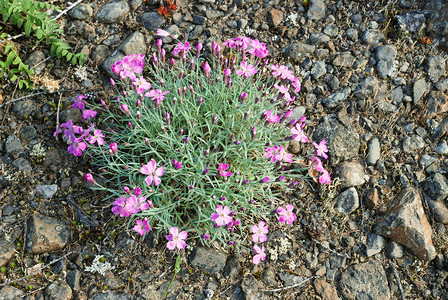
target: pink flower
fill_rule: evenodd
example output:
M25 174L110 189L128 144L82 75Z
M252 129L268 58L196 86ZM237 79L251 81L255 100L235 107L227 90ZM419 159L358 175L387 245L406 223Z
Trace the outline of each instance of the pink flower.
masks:
M252 239L254 243L262 242L260 243L262 243L266 241L267 240L267 236L266 235L268 232L268 226L265 226L265 222L264 221L260 221L258 225L253 225L251 229L253 235Z
M84 95L80 95L76 97L74 101L73 108L75 109L77 108L82 110L83 108L84 110L84 103L83 99L85 99L88 97Z
M293 139L295 139L297 141L304 143L308 142L308 139L303 131L300 124L298 123L296 123L295 127L291 128L290 132L294 134Z
M286 207L286 211L285 209L281 207L277 208L276 212L280 215L278 220L280 221L278 222L285 222L290 225L296 220L296 215L292 212L294 208L295 207L287 203Z
M313 145L316 149L316 153L317 155L322 157L326 159L328 158L328 155L325 153L328 152L328 149L326 145L326 140L324 139L318 144L315 142L313 142Z
M172 162L173 165L175 169L180 169L182 168L182 164L181 162L174 159Z
M136 224L138 224L133 227L133 230L137 232L142 236L147 232L149 232L151 229L149 225L149 222L147 218L143 219L145 220L136 220Z
M236 71L236 74L241 76L243 75L247 78L252 76L252 75L257 73L258 72L256 68L251 64L247 64L244 60L241 64L241 69Z
M141 77L137 78L139 77L134 78L133 83L133 84L136 88L136 90L137 94L142 94L147 90L151 89L151 84L148 82L146 80L142 75Z
M293 77L291 83L292 81L292 85L295 89L294 92L297 93L301 90L301 83L297 77Z
M83 151L87 148L87 144L81 139L79 138L77 138L71 141L73 142L69 145L68 150L69 153L74 155L75 156L81 156Z
M101 130L97 129L95 129L93 135L85 139L91 144L95 144L93 143L97 142L99 146L104 144L104 142L103 138L105 137L104 134L102 134Z
M124 214L127 214L127 211L124 210L126 203L126 198L124 197L118 197L120 198L116 198L113 204L112 211L114 214L115 215L120 214L120 216L127 216Z
M265 112L264 111L264 116L265 116L267 121L270 123L278 123L280 119L279 115L272 116L273 114L273 112L269 110Z
M320 172L324 172L325 170L323 166L322 162L318 157L312 156L311 155L310 159L312 162L312 167L314 167L314 169Z
M82 118L84 122L87 119L95 117L97 114L97 112L96 111L88 110L87 109L82 112Z
M182 56L185 56L187 51L188 51L192 48L189 43L190 42L185 42L185 44L178 42L176 47L173 49L172 54L172 55L176 55L182 52Z
M166 235L166 239L170 242L167 243L167 248L171 250L173 250L177 247L179 249L183 249L186 247L186 243L184 240L188 237L188 233L185 231L178 232L178 228L177 227L173 227L168 231L172 234L170 235Z
M285 148L281 146L280 145L278 153L275 157L275 160L280 161L289 162L287 163L291 163L293 162L292 158L292 154L286 152Z
M258 245L254 245L253 249L254 249L256 254L253 258L253 263L256 265L258 265L262 259L264 261L266 257L264 245L263 244L261 249Z
M123 58L122 69L120 72L120 76L121 78L125 78L127 77L131 79L135 79L136 77L135 73L141 74L143 72L144 62L144 55L140 55L135 54L131 55L130 55Z
M126 201L125 210L127 211L131 214L135 214L139 212L140 211L138 199L133 195L126 199Z
M229 171L224 171L227 170L229 168L229 164L225 164L219 163L219 165L218 170L220 175L226 178L232 175L233 174Z
M267 57L269 54L265 44L264 43L260 43L259 40L252 40L249 46L251 47L247 52L261 58Z
M117 144L114 142L109 145L111 153L116 154L118 150Z
M287 66L281 65L283 66L278 66L278 64L274 64L276 65L271 66L272 71L273 69L272 75L276 77L278 77L282 79L292 79L293 77L293 72L289 70Z
M330 184L331 180L331 178L329 172L327 170L323 170L325 171L320 175L319 179L319 183L324 184L328 184L326 185Z
M86 175L85 173L85 178L88 182L92 182L95 183L95 181L92 175L93 174L88 173Z
M142 166L140 171L142 174L149 175L145 178L145 182L150 186L153 182L155 186L158 186L161 182L161 181L160 177L164 174L165 170L163 167L157 168L156 167L157 164L155 160L151 159L147 164Z
M222 205L218 205L216 209L216 213L212 213L211 216L211 220L215 222L217 226L222 226L229 223L233 220L231 216L229 216L230 212L231 212L229 207L227 206L226 205L223 209Z
M155 101L157 107L158 105L159 107L160 102L165 99L164 96L165 95L169 93L169 91L166 91L164 92L160 90L156 89L150 91L145 93L146 98L147 97L151 97L151 100Z
M276 161L276 157L279 147L280 146L275 145L271 148L272 147L267 147L265 150L265 158L270 158L271 162L275 162Z
M289 88L283 85L280 86L276 84L274 84L274 86L281 94L285 94L288 93L289 89Z
M166 31L161 29L157 29L156 35L162 37L166 37L170 36L170 33Z

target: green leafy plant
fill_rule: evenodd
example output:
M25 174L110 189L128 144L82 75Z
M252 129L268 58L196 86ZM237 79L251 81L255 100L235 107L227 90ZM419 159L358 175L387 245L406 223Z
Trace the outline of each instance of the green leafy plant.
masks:
M51 56L59 58L64 57L73 64L82 64L86 56L84 53L74 53L70 52L71 47L61 39L63 32L56 20L48 15L48 10L59 10L59 7L53 5L45 2L28 0L0 0L0 15L3 22L14 25L23 30L23 34L27 37L34 36L37 44L43 42L49 46ZM6 75L8 81L15 81L19 79L18 83L20 88L25 87L29 88L31 85L31 78L35 73L22 60L15 45L12 41L8 41L8 34L5 32L0 32L0 66L2 73ZM24 75L25 79L21 79L19 75ZM5 30L1 26L0 31Z

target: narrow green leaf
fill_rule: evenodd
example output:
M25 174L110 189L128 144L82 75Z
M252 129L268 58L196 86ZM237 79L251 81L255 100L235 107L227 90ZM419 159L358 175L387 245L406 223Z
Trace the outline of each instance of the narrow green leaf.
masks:
M11 51L8 55L7 59L5 63L6 66L10 66L16 56L16 52L15 51Z
M18 56L14 59L13 64L15 64L16 65L20 63L21 61L20 57Z
M8 43L5 47L4 53L6 54L12 49L14 49L14 44L12 43Z
M29 21L28 20L25 24L24 31L25 29L25 36L28 37L29 37L31 31L32 23Z
M19 89L22 89L23 85L23 81L21 79L19 82Z
M41 28L37 28L36 31L36 37L40 40L44 39L43 38L43 32Z

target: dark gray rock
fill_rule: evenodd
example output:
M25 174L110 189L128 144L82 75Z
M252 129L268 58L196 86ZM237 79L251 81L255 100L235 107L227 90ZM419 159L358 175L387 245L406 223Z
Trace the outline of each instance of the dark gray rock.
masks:
M359 198L357 190L353 187L352 187L339 194L335 199L334 209L343 214L349 214L355 211L359 206Z
M328 97L322 100L322 104L326 107L329 108L333 108L337 106L343 101L347 98L346 97L345 93L343 93L339 92L331 95Z
M79 109L69 108L60 112L60 119L61 123L65 123L69 120L72 120L73 124L77 124L81 123L82 119L82 115L80 110Z
M346 30L346 34L348 39L354 42L358 41L358 31L356 29L350 28Z
M45 52L41 50L36 50L31 53L25 61L25 62L28 66L34 70L35 74L39 75L46 68L46 64L45 60L46 56Z
M204 30L203 26L199 25L195 25L192 30L188 32L188 38L191 42L191 40L195 40L199 39L202 35L204 31Z
M217 251L213 249L210 249L199 247L194 250L189 259L192 266L196 268L204 270L212 274L215 274L221 272L225 265L227 257L224 253Z
M115 292L105 292L107 293L102 293L93 295L92 300L131 300L134 298L128 293L122 294L118 294ZM158 299L162 298L163 295L159 293L157 293L158 298L150 298L153 299Z
M398 27L399 28L403 31L413 32L417 32L423 28L421 27L425 27L426 18L423 14L416 12L409 12L411 13L407 13L400 15L395 16L395 20Z
M71 20L73 21L69 21L69 22L65 28L65 33L68 35L77 35L81 36L85 38L91 34L93 34L95 30L93 26L89 24L84 21L78 20Z
M441 56L429 55L425 60L424 62L424 66L425 70L428 74L429 77L432 82L437 82L441 76L442 76L446 74L445 67L445 59Z
M73 9L69 10L68 15L72 18L80 20L83 20L88 18L92 16L93 14L93 10L90 4L81 3L76 6Z
M343 161L352 159L358 155L358 151L360 144L358 133L352 128L343 126L337 119L336 115L329 115L322 118L313 135L313 140L316 141L326 140L330 155L332 164L337 164Z
M110 51L108 46L104 45L96 45L91 52L90 57L94 63L96 65L102 64L100 63L104 61L108 55L109 55Z
M316 45L328 42L329 40L330 42L330 37L327 35L321 32L318 32L311 34L310 38L310 42L312 45Z
M445 177L445 176L439 173L436 173L427 178L423 183L423 187L424 189L433 200L439 201L444 200L447 198L448 194L448 181Z
M365 31L362 37L362 41L367 44L370 45L378 46L380 44L385 42L386 40L383 34L376 30L370 29Z
M79 270L75 269L67 274L66 279L66 281L72 290L76 292L80 289L80 281L81 273Z
M216 19L217 18L222 18L225 14L224 12L216 10L210 9L208 10L206 10L206 15L207 19L212 20Z
M19 157L19 158L15 160L12 162L12 166L21 172L31 172L32 170L31 163L30 165L29 161L22 157Z
M307 13L307 17L311 20L320 20L324 18L325 18L325 14L326 8L325 3L321 0L310 0L310 4Z
M446 205L441 201L435 201L428 197L427 196L426 200L433 216L436 221L442 224L448 224L448 209Z
M105 59L101 65L101 66L104 71L106 71L107 75L112 78L117 78L117 77L111 70L111 66L117 61L122 60L125 56L125 54L123 52L119 51L114 51L110 56ZM79 110L77 110L79 114ZM80 117L82 118L81 114Z
M446 141L444 139L435 149L438 154L442 154L444 155L448 154L448 145Z
M339 284L339 289L343 297L347 299L365 299L386 300L390 299L390 291L387 283L388 281L386 274L380 262L371 260L367 262L357 265L350 266L349 268L342 272Z
M46 299L49 300L71 300L73 295L73 293L71 289L65 281L55 281L50 284L45 290Z
M338 90L340 86L340 82L338 78L332 74L326 74L324 78L326 83L327 83L328 87L333 91L334 91Z
M315 48L316 47L312 45L308 45L300 42L296 42L283 48L283 54L288 58L295 60L300 63L306 57L312 56L314 52Z
M25 126L21 128L20 133L21 138L27 143L28 143L37 137L37 132L34 126Z
M431 91L429 94L428 99L428 103L426 117L429 118L434 118L445 113L448 109L448 96L442 91Z
M402 102L403 100L403 91L402 87L398 87L394 89L391 94L391 98L393 102L393 103L397 104Z
M127 2L122 0L114 0L101 6L97 13L96 13L95 17L99 22L109 24L113 23L117 23L125 17L129 11L129 6Z
M358 24L362 22L362 15L357 13L355 13L351 15L350 18L350 19L353 23Z
M14 287L10 286L4 286L0 291L0 299L5 300L13 300L22 299L24 296L25 298L25 293L22 291Z
M162 26L165 22L165 18L157 13L158 12L146 12L148 13L143 13L141 17L144 27L150 32L156 32L158 28L159 30Z
M237 259L235 258L230 258L227 262L224 269L224 276L229 278L232 282L233 281L241 274L241 268L239 263Z
M386 242L384 238L372 232L370 232L367 237L366 252L367 256L370 257L374 255L379 253L385 248Z
M261 283L254 277L251 275L244 277L241 283L241 288L244 294L245 298L245 299L249 300L249 299L253 300L260 299L268 299L267 295L264 295L260 294L259 290L263 287Z
M122 42L118 48L118 50L122 52L126 55L137 54L146 54L146 50L147 48L145 42L145 40L143 34L137 31L135 32L134 32L130 35Z
M326 74L326 68L325 61L318 61L314 63L311 69L311 74L315 80Z
M70 236L70 226L63 221L36 213L29 218L27 224L27 232L25 246L26 251L35 254L58 251L64 248Z
M354 96L360 99L366 99L372 96L373 96L373 94L377 92L379 88L379 84L377 79L373 76L369 76L369 77L363 79L357 86L354 91Z
M19 139L15 134L12 134L8 136L8 137L5 144L6 152L8 154L10 154L16 152L22 152L23 150L23 148Z
M36 105L34 101L32 100L21 100L14 103L12 110L14 114L21 118L25 118L26 116L30 116L34 111L36 109Z
M385 46L378 47L376 52L378 73L381 78L384 78L390 75L394 68L394 63L397 53L396 48L393 46L389 45L385 45Z

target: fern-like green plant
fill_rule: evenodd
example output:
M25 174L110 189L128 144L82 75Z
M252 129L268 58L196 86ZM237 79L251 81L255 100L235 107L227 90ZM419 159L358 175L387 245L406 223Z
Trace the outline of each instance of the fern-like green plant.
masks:
M45 2L28 0L0 0L0 15L3 22L14 25L23 30L23 34L27 37L33 36L37 39L37 43L44 42L51 47L50 52L51 56L59 58L64 57L74 65L79 63L81 66L87 54L80 53L76 54L69 51L71 47L60 38L64 34L56 20L50 17L47 12L49 10L59 10L59 7L53 5ZM35 74L19 57L17 49L13 43L7 40L8 35L0 25L0 68L5 77L11 81L19 80L19 88L26 86L27 88L31 86L31 77ZM21 75L25 75L26 79L21 79Z

